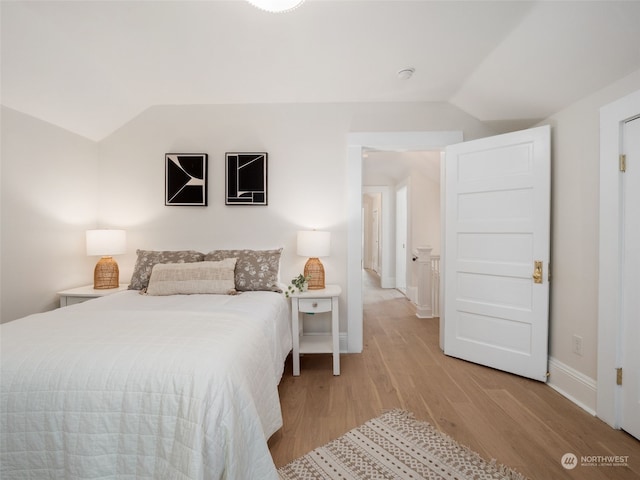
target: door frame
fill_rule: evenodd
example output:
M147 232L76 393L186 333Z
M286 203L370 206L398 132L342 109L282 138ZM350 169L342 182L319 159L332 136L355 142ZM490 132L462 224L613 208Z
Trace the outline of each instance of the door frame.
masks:
M394 251L395 263L395 288L409 298L408 291L409 255L409 247L411 235L410 230L410 185L407 178L395 185L395 247ZM403 195L404 211L401 211L400 195ZM404 239L404 248L401 249L400 242Z
M352 133L347 136L347 219L348 224L347 269L347 353L361 353L363 348L363 301L361 264L363 255L361 238L362 220L362 160L363 152L369 149L396 151L413 151L440 150L451 144L463 142L463 132L459 131L403 132L372 132Z
M600 108L600 206L599 229L598 340L597 369L597 398L596 413L598 417L614 428L621 428L621 400L620 388L616 384L615 368L622 366L622 325L623 321L620 301L621 277L621 260L622 256L620 230L622 218L622 196L621 181L618 165L618 159L621 152L621 135L622 123L640 114L640 90Z

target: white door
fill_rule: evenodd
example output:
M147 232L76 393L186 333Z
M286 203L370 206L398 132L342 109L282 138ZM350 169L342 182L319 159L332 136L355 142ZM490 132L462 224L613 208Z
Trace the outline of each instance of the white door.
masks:
M625 123L623 131L623 151L626 155L626 172L622 174L623 202L623 231L622 286L623 357L622 406L621 427L640 440L640 348L640 278L640 214L638 208L640 204L640 118Z
M408 259L407 254L408 203L408 190L407 186L402 186L396 190L396 288L406 295L407 279L407 263Z
M447 147L445 166L445 241L444 346L445 354L541 381L546 381L548 346L549 283L548 274L550 255L550 126L527 130L463 143Z

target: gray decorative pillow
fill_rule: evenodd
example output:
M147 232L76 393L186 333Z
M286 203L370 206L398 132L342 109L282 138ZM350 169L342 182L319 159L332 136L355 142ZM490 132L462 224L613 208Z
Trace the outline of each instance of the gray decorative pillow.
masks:
M187 263L157 264L153 267L146 293L150 295L171 295L210 294L236 294L234 275L236 258L229 258L218 262L197 262Z
M192 250L184 251L155 251L137 250L137 259L128 289L133 290L141 290L147 287L153 266L160 263L186 263L199 262L204 260L204 254Z
M235 273L235 288L239 291L273 291L280 292L281 290L278 286L280 257L283 248L271 250L216 250L208 253L205 257L205 261L218 261L228 258L237 258Z

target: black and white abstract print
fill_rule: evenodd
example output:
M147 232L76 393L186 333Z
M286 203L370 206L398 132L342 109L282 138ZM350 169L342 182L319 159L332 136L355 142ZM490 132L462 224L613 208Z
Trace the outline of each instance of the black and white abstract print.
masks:
M188 153L184 154L168 153L165 156L165 205L192 206L207 206L207 171L208 155L203 153L192 154Z
M242 153L226 153L226 199L225 201L227 205L267 205L267 152L251 153Z

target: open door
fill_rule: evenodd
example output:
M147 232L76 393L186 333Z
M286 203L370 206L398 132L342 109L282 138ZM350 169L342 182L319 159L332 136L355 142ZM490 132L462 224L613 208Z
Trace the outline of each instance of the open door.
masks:
M637 207L640 203L640 117L624 123L623 129L624 151L626 157L625 172L622 176L623 204L622 247L623 255L621 259L622 275L622 353L622 364L623 374L621 384L621 428L640 440L640 352L638 348L640 341L640 229Z
M527 130L453 145L446 148L445 175L445 233L444 352L448 355L541 381L547 378L549 293L550 229L550 126Z

